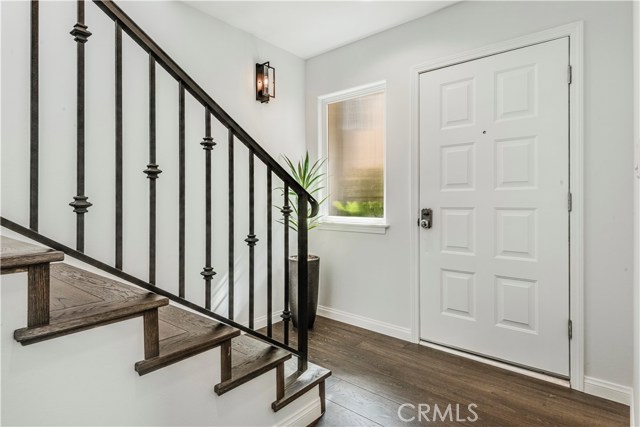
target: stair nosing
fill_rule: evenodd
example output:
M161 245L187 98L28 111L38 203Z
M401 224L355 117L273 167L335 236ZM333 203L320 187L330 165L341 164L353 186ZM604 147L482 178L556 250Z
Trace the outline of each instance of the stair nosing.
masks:
M221 395L234 389L245 383L274 369L279 365L284 363L292 357L291 353L283 349L274 346L266 347L264 349L273 349L273 351L282 353L283 354L267 364L262 365L258 369L245 373L239 377L233 377L233 371L238 366L232 367L232 378L228 380L219 383L214 386L214 390L216 394ZM259 359L248 364L249 366L254 365L259 365ZM252 337L251 337L253 339L257 339Z
M206 341L189 349L189 351L182 353L178 351L173 351L164 355L162 354L153 358L140 361L135 363L134 369L141 376L171 365L219 346L223 342L240 335L240 331L229 326L225 325L229 330L225 335L218 337L214 340L210 341Z
M35 254L6 256L0 259L0 265L1 269L8 272L19 269L41 264L47 264L64 260L64 253L52 250L51 251Z
M169 300L166 298L153 293L149 293L139 296L142 298L132 298L127 301L129 305L105 312L84 317L71 318L60 321L54 321L42 326L21 328L14 331L14 339L24 345L34 344L43 341L82 331L141 316L147 311L157 309L168 304ZM95 320L86 321L90 317L95 317ZM123 303L123 301L117 301L114 305ZM42 331L40 335L33 335L38 333ZM47 332L47 328L52 330Z
M5 236L1 236L3 240L20 244L22 246L28 246L39 250L36 252L31 252L21 253L18 251L6 254L0 253L0 269L5 273L17 272L16 270L34 265L45 264L53 262L62 261L64 258L64 253L53 249L36 245L11 238Z

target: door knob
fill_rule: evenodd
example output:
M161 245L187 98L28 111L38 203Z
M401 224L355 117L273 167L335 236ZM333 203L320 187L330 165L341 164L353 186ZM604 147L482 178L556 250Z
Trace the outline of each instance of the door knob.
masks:
M429 229L432 228L433 224L433 214L432 209L426 208L421 210L421 215L420 226L425 229Z

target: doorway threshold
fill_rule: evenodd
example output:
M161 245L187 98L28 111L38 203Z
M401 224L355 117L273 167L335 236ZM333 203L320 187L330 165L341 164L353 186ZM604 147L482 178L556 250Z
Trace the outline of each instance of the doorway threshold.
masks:
M500 361L483 356L426 341L420 340L419 344L423 346L431 348L468 359L520 374L548 382L568 388L572 388L569 380L564 378L560 378L552 375L523 367Z

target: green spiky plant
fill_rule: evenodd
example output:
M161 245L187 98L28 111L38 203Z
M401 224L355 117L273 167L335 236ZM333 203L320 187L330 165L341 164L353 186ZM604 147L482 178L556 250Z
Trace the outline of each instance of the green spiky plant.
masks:
M319 195L323 188L322 183L322 179L326 174L322 172L322 167L327 159L319 159L312 164L310 163L308 150L303 158L295 163L290 158L285 155L282 156L287 164L290 172L294 179L313 197L317 200L320 207L326 201L327 197L320 200ZM297 232L298 228L298 205L297 194L293 191L289 189L288 196L290 205L293 210L293 214L289 219L289 227L293 230ZM310 216L310 206L308 212L309 216L307 220L308 230L318 227L319 214L313 217ZM279 187L279 188L284 196L284 187ZM281 218L278 222L284 224L284 222ZM282 205L277 208L282 209Z
M334 201L333 206L341 213L345 216L383 218L384 210L383 202L379 201L348 201L344 202L338 201Z

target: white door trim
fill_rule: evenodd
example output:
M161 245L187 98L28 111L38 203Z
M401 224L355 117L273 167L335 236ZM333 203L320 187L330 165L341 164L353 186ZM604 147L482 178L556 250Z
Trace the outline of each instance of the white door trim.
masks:
M640 3L634 1L633 9L634 51L634 117L635 161L634 190L634 304L634 367L631 412L631 425L640 426L640 181L640 67Z
M419 216L419 77L422 73L492 55L564 37L569 37L569 61L573 69L572 83L569 88L570 116L569 128L570 132L570 187L573 197L570 233L570 316L573 328L573 336L570 342L570 380L572 389L584 391L584 250L583 246L584 190L583 79L583 22L579 21L496 44L420 64L411 68L412 101L411 110L412 130L411 147L412 158L411 169L411 198L410 223L415 224ZM416 226L411 234L411 256L410 260L412 304L412 340L418 344L420 323L419 236L420 229Z

